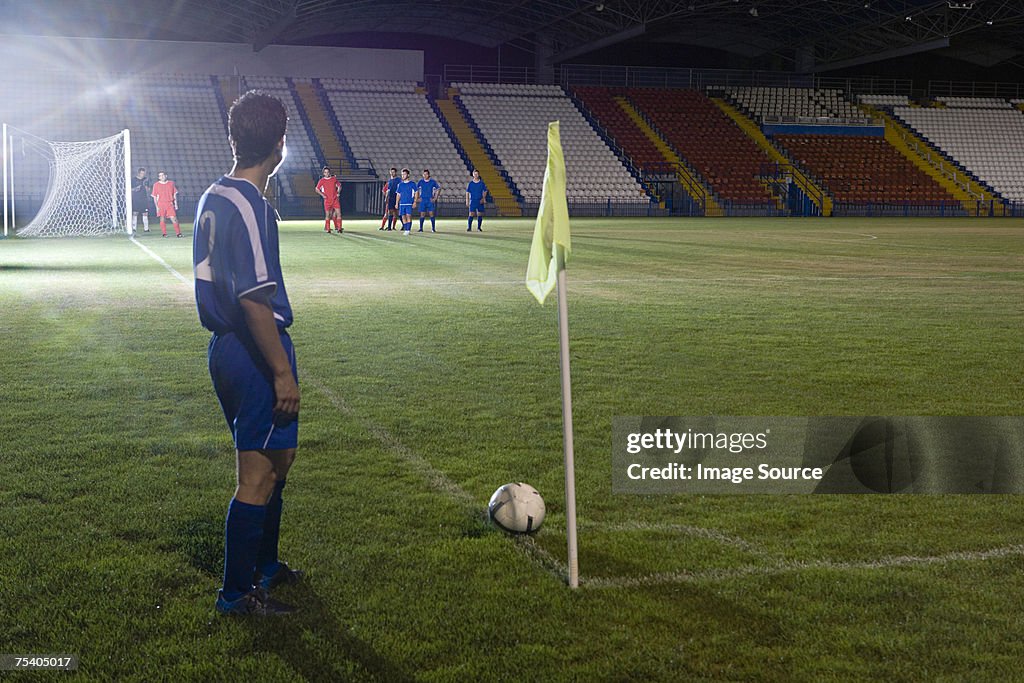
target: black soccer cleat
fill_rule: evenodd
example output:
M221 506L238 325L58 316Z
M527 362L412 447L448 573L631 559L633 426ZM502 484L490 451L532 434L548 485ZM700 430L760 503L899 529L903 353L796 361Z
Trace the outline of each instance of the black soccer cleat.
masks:
M219 591L216 603L216 609L218 613L227 616L256 616L260 617L288 615L296 611L296 607L271 598L263 588L256 588L235 601L226 601L223 596L223 591Z
M258 570L254 577L254 584L266 591L282 586L296 584L301 582L304 576L304 571L292 569L285 563L280 561L278 571L270 576L263 576Z

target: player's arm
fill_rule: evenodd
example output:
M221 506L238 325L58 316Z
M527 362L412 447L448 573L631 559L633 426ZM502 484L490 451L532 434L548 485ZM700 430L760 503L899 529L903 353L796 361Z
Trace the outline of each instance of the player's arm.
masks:
M471 201L471 194L468 186L467 189L465 193L465 201L467 209L470 207Z
M318 181L318 182L315 187L315 192L323 198L326 199L326 195L322 188L322 181Z
M175 185L172 183L173 198L173 202L175 210L177 210L178 206L177 198L178 196L178 191Z
M280 339L280 335L266 291L261 289L241 298L240 302L249 331L263 357L272 371L275 395L275 412L287 416L295 416L299 413L300 395L299 387L292 372L290 361Z
M440 183L436 184L433 190L432 197L432 201L434 201L440 196L441 192L441 188Z

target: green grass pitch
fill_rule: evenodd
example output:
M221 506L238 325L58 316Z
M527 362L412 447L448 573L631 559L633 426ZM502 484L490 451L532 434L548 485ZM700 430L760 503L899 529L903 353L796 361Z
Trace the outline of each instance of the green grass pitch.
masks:
M84 680L677 681L704 680L1019 680L1024 653L1024 503L1011 496L626 496L611 494L611 418L621 415L1020 415L1024 389L1024 224L1007 220L575 219L568 275L582 586L567 588L556 308L538 306L523 285L532 221L487 219L483 233L466 234L464 220L440 219L438 235L377 232L375 221L347 221L345 236L326 236L317 222L283 224L282 249L303 391L299 457L286 490L281 555L308 572L308 582L281 596L306 607L294 620L250 622L216 618L212 604L219 585L223 518L234 484L233 450L206 372L207 334L198 324L191 295L191 240L140 238L0 241L0 653L77 653ZM548 503L548 519L533 540L514 540L487 524L483 511L494 488L517 479L538 487Z

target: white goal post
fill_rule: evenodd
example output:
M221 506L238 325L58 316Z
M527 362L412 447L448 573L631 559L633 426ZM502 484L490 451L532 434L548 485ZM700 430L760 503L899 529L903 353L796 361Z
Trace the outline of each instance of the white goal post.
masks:
M97 140L73 142L50 141L5 123L3 127L3 178L4 236L15 230L22 237L96 236L122 232L132 234L131 160L130 133L127 129L107 138ZM34 210L34 216L22 227L16 228L16 204L18 213Z

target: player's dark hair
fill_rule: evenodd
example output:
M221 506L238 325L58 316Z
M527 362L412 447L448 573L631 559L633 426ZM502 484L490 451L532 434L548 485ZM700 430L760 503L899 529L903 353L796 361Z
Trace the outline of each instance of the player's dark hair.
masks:
M145 172L146 170L146 168L144 167L139 167L137 170L137 172Z
M250 90L236 100L229 110L228 119L229 136L233 144L236 163L241 168L250 168L260 164L272 154L277 143L284 137L288 119L285 107L278 98L258 90Z
M394 167L391 167L389 170L397 173L398 171L398 169Z
M402 171L404 173L409 174L410 172L411 171L407 168L403 168Z
M331 170L329 166L324 166L322 169L322 171L329 171Z
M423 169L423 173L425 173L430 174L430 173L429 169Z

